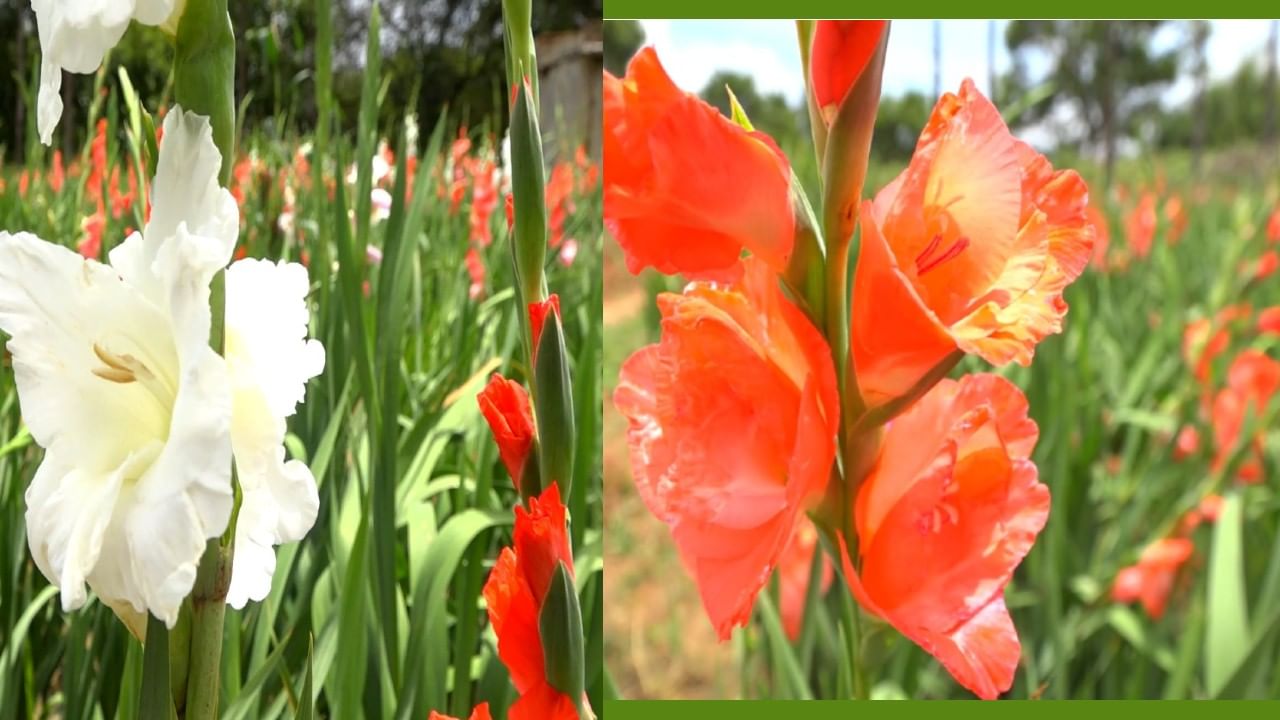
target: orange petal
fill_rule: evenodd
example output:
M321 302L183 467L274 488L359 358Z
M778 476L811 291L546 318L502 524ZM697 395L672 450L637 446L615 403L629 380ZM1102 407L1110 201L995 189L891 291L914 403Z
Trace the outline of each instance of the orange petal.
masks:
M517 690L523 693L538 684L546 682L538 620L538 612L533 595L519 566L516 554L511 548L503 548L483 590L490 620L498 639L498 654L508 671Z
M654 514L669 526L683 562L697 582L708 615L722 638L749 619L754 598L777 564L805 510L822 497L834 459L836 430L839 425L838 395L830 352L819 332L783 294L774 275L762 261L750 259L742 264L739 281L729 286L695 282L681 295L665 294L658 299L663 316L661 343L641 349L623 364L613 402L629 422L628 440L636 489Z
M834 113L869 62L879 43L888 22L881 20L818 20L815 25L810 53L810 72L814 99L829 125Z
M864 203L861 216L862 237L854 280L850 345L856 369L858 385L869 407L875 407L905 394L934 367L956 349L956 343L934 313L925 305L907 277L899 267L886 240L873 218L871 204Z
M620 81L606 74L604 111L605 157L605 222L624 252L632 273L651 266L664 273L681 273L697 276L719 272L736 264L744 248L780 272L785 269L794 243L794 216L791 208L789 163L773 141L762 133L745 131L696 96L680 91L666 74L652 48L644 48L630 61L626 78Z

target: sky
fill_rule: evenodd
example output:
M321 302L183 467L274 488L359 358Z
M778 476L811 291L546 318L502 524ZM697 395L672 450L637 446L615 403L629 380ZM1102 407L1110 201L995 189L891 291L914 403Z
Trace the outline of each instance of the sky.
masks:
M794 23L786 21L748 20L694 21L642 20L647 44L655 46L664 66L683 89L698 92L718 69L734 70L752 75L759 91L783 93L793 105L802 101L803 89ZM905 20L893 21L883 83L883 94L892 97L914 89L930 95L934 84L933 41L935 20ZM982 91L989 91L988 36L992 21L982 20L940 20L943 90L955 90L966 76L972 77ZM1243 60L1264 50L1269 30L1269 21L1261 20L1212 21L1208 52L1211 78L1229 77ZM996 72L1004 73L1012 63L1002 40L1008 21L996 20ZM1184 75L1164 93L1166 104L1178 104L1191 96L1192 80ZM1176 22L1160 31L1152 42L1158 47L1170 47L1182 41L1184 29ZM1031 73L1040 72L1033 63Z

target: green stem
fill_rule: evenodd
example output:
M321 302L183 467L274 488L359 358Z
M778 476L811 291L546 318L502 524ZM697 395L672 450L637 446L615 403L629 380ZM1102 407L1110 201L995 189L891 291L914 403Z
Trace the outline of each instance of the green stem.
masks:
M235 39L225 0L188 0L177 26L174 67L174 98L183 109L209 118L213 140L221 155L220 185L228 186L234 161L236 108L234 95ZM230 582L235 519L233 513L228 530L222 537L210 539L203 554L190 600L192 609L185 717L200 720L218 718L219 683L226 596ZM211 346L220 353L224 350L225 280L220 272L211 285Z
M218 717L218 707L221 653L227 590L230 584L231 564L231 547L222 545L220 537L209 540L201 560L196 583L191 597L192 609L192 628L187 699L185 717L189 720L212 720Z

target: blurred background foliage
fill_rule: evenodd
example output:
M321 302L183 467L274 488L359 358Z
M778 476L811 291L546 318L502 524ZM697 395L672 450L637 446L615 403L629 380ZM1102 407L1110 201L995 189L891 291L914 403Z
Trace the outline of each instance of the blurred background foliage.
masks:
M461 123L474 125L484 120L504 124L503 49L500 0L383 0L380 40L385 88L379 126L390 127L410 111L423 118L435 118L448 105ZM313 84L315 21L314 0L229 0L229 13L236 19L237 43L236 95L244 104L245 124L276 136L313 130L317 114ZM27 0L0 2L0 92L0 108L12 109L0 115L0 156L11 162L21 162L26 151L39 66L35 16ZM332 5L334 34L333 93L339 128L354 128L359 110L369 13L369 0L335 0ZM162 35L134 25L113 53L113 60L127 69L144 105L153 109L169 102L172 48ZM83 144L90 133L86 119L93 92L93 76L64 74L63 98L66 108L56 145L66 152ZM533 0L534 35L576 29L603 16L603 0ZM493 127L499 136L505 127Z

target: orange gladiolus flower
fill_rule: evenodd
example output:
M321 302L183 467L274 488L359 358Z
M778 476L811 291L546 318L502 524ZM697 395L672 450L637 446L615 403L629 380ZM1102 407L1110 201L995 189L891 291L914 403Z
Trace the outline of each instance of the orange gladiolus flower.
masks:
M785 269L795 240L790 193L790 167L784 155L766 134L744 130L696 96L680 90L667 75L652 48L644 48L631 60L624 80L604 73L604 145L605 167L604 213L606 225L625 253L628 268L635 274L649 265L664 273L707 277L735 267L744 247L779 272Z
M1212 412L1215 445L1218 451L1212 467L1219 469L1226 464L1244 429L1246 418L1252 416L1256 423L1262 420L1273 397L1280 388L1280 362L1273 360L1261 351L1251 349L1241 352L1233 361L1227 373L1227 385L1214 398ZM1262 470L1261 459L1264 428L1259 428L1254 440L1253 455L1238 469L1237 476L1242 483L1260 482Z
M529 395L523 386L494 372L486 388L477 396L477 401L498 445L501 458L517 488L521 486L525 468L536 434Z
M1257 320L1257 328L1258 332L1263 334L1280 335L1280 306L1274 306L1263 309L1259 312Z
M1183 538L1165 538L1155 542L1144 549L1137 563L1119 570L1112 588L1112 600L1124 603L1139 600L1150 617L1159 620L1163 615L1179 569L1191 556L1194 547L1190 540Z
M54 193L60 192L65 182L65 173L62 153L61 150L55 150L53 156L52 165L48 180L50 188Z
M663 320L661 342L638 350L623 364L613 402L629 422L628 438L634 479L640 494L652 512L669 526L683 561L697 583L708 615L722 640L748 620L755 597L786 550L805 511L821 500L834 459L839 418L839 401L830 349L805 315L784 296L771 269L761 259L745 259L739 280L730 285L695 281L680 295L665 293L657 299Z
M887 425L879 460L859 489L855 511L862 574L858 574L844 551L845 577L858 601L871 613L880 616L939 660L959 683L984 699L993 699L1011 686L1020 654L1020 643L1004 602L1004 588L1047 520L1051 497L1029 458L1038 437L1037 425L1027 417L1027 400L1016 386L997 375L981 374L943 380L907 411Z
M780 587L780 597L779 610L785 632L792 641L797 640L801 632L806 600L810 585L815 552L819 552L821 566L819 592L824 593L828 590L834 578L834 570L829 560L818 551L818 535L813 523L806 518L801 520L790 543L780 559L778 568Z
M883 20L818 20L814 28L810 56L810 73L814 100L825 123L829 125L833 122L838 108L869 62L879 44L887 23Z
M498 653L520 695L509 711L509 720L578 720L577 710L572 700L549 684L546 675L539 623L540 613L550 579L557 562L563 562L572 574L573 564L566 532L566 513L556 484L552 483L538 498L531 499L529 510L520 505L515 511L514 546L502 550L483 590L491 623L498 638Z
M1273 250L1269 250L1261 255L1254 264L1252 272L1254 279L1259 280L1266 278L1280 268L1280 254Z
M484 294L485 266L479 252L472 246L467 251L464 260L470 279L468 294L470 299L475 300L479 298Z
M490 160L476 160L471 168L472 186L472 198L469 217L471 242L477 244L481 247L486 247L491 243L490 218L498 203L498 196L493 177L496 164Z
M492 720L488 703L481 703L474 708L468 720ZM459 719L433 711L428 715L428 720L459 720Z
M1221 513L1222 507L1224 500L1221 495L1215 494L1210 494L1203 497L1198 506L1198 510L1204 519L1210 522L1216 522Z
M83 219L81 223L81 227L84 234L77 246L77 250L84 258L98 260L101 254L102 240L106 225L105 211L99 203L99 208L94 214Z
M1144 192L1140 199L1139 203L1129 215L1126 222L1126 234L1129 247L1135 257L1141 258L1145 257L1150 253L1157 223L1156 198L1152 192Z
M1090 265L1097 270L1107 270L1107 253L1110 242L1110 233L1108 220L1103 212L1094 205L1090 204L1086 209L1089 221L1094 226L1095 236L1094 249Z
M1230 343L1230 334L1227 328L1220 325L1215 331L1213 322L1207 318L1199 318L1188 323L1184 331L1182 347L1184 358L1193 368L1194 376L1202 383L1209 381L1212 370L1213 361L1227 349Z
M861 209L862 238L855 278L851 346L863 395L872 407L904 394L956 350L979 355L995 365L1030 363L1037 342L1060 330L1067 307L1061 293L1085 268L1093 251L1094 230L1087 213L1087 187L1075 171L1054 171L1045 158L1011 135L995 107L966 79L957 95L943 95L923 132L909 167Z
M1280 242L1280 207L1277 207L1271 214L1268 220L1266 230L1266 237L1269 242L1274 243Z
M529 303L528 308L531 333L536 357L536 349L541 338L544 326L548 316L554 313L555 317L560 317L560 305L558 295L553 292L546 300L541 302Z
M1165 218L1169 224L1167 238L1170 245L1176 244L1185 231L1188 221L1186 210L1180 197L1175 195L1167 199L1163 209Z
M1179 432L1176 438L1173 453L1173 459L1176 461L1181 461L1194 454L1199 450L1200 444L1200 436L1198 431L1193 425L1186 425Z

